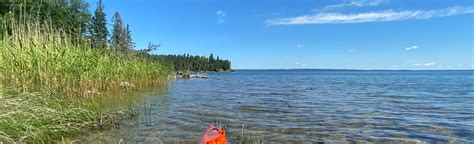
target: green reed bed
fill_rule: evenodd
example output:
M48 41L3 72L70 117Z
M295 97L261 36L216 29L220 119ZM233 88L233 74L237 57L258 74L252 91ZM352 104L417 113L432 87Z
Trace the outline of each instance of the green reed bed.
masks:
M0 42L0 77L1 81L0 88L0 143L16 141L29 142L44 142L59 139L66 134L76 132L81 128L95 128L104 126L111 121L127 116L126 112L101 110L98 103L94 102L94 97L100 93L116 89L149 86L164 83L170 71L161 63L137 56L132 53L124 54L108 49L91 49L86 39L71 39L66 32L53 28L48 24L37 22L24 22L4 21L1 31L2 35Z
M6 97L5 99L0 101L0 142L33 142L37 143L42 142L49 142L60 139L62 137L68 134L72 134L75 132L80 132L81 129L94 128L92 129L104 128L116 125L121 120L131 116L128 109L114 110L101 110L98 103L90 102L90 103L71 100L66 100L58 98L41 96L40 94L30 93L26 94L19 94Z
M118 88L121 82L127 82L132 83L138 86L143 85L148 85L162 82L167 75L167 69L163 64L143 58L123 54L107 49L90 49L86 43L79 40L71 41L66 33L38 23L14 23L9 25L12 29L11 35L5 32L0 51L1 55L0 60L3 76L3 80L6 85L16 88L23 92L40 92L51 95L79 95L83 96L93 92L109 90Z

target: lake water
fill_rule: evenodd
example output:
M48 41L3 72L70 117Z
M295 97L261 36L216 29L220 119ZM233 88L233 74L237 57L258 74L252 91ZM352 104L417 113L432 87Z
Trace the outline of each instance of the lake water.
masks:
M210 79L173 80L169 82L168 86L158 92L152 91L148 92L143 102L138 102L134 108L140 115L136 120L126 122L119 128L86 135L79 139L87 142L100 141L155 142L166 142L178 141L197 142L208 125L217 121L229 126L229 130L241 134L242 123L244 127L244 134L270 141L281 142L353 142L357 141L368 142L438 142L474 142L474 71L346 71L324 70L238 70L232 73L209 73Z

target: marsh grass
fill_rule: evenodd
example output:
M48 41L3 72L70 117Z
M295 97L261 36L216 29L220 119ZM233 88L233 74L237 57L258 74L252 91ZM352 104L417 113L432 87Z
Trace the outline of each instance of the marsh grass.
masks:
M136 56L132 53L124 54L108 49L91 49L86 39L71 39L68 34L60 29L55 29L45 22L24 19L19 21L11 20L4 20L1 27L0 54L0 143L22 142L33 143L46 143L60 139L65 135L74 133L86 128L102 128L117 124L121 119L129 117L130 113L128 109L112 110L105 110L93 99L104 92L121 89L120 83L125 82L133 84L135 88L164 84L170 71L164 65L159 62Z
M85 40L77 40L74 42L69 38L67 33L60 30L51 28L51 26L37 22L29 22L23 23L11 22L3 25L11 28L11 33L4 32L0 52L0 62L3 75L2 79L5 84L22 92L39 92L48 95L86 96L92 93L103 91L111 90L119 88L119 83L124 82L132 83L137 86L142 86L151 85L162 82L166 78L168 71L164 65L158 62L128 54L124 54L108 49L91 49Z
M108 127L116 125L121 120L131 116L127 109L108 111L102 110L92 102L90 103L78 103L77 101L73 101L61 99L57 99L52 97L45 97L35 93L30 93L26 94L19 94L7 97L5 100L0 101L0 112L2 113L0 116L0 141L9 142L50 142L58 139L66 135L81 131L81 129L95 129Z
M231 143L242 144L248 144L265 143L265 139L263 135L259 134L255 134L248 132L249 131L245 129L243 124L241 124L241 128L236 128L239 127L235 125L231 126L230 124L225 127L230 126L234 127L234 129L227 129L226 132L227 137L227 141Z

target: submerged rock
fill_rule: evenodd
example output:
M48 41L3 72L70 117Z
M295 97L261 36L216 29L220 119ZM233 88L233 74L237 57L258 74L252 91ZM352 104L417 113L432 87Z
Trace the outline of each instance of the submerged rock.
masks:
M182 79L187 79L196 78L200 78L205 79L210 77L202 73L197 73L189 71L178 71L175 76L177 77L175 78Z
M194 78L199 78L206 79L210 77L206 75L192 75L189 77Z
M190 79L191 78L190 75L190 71L178 71L177 74L178 78L183 79Z
M119 85L119 87L129 89L130 88L134 88L135 86L135 85L129 82L120 82Z

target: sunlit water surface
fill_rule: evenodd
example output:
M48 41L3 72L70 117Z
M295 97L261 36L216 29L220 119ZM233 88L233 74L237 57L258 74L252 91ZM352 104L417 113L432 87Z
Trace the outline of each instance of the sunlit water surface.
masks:
M247 136L259 137L265 141L316 142L352 142L356 141L375 142L420 142L474 142L474 71L343 71L321 70L239 70L232 73L209 73L210 79L173 80L164 88L166 92L148 92L145 98L132 107L139 115L134 121L125 121L120 128L86 134L78 139L87 142L110 142L123 141L135 143L140 142L163 142L182 141L195 142L199 140L203 132L209 124L219 121L226 125L233 131L240 134L242 125Z

